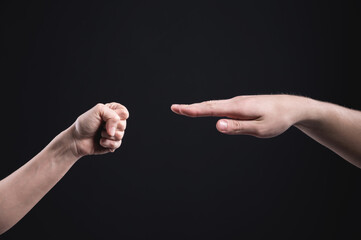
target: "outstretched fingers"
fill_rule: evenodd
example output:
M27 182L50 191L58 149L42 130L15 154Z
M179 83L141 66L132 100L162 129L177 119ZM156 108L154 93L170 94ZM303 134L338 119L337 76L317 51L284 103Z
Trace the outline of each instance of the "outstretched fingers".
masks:
M181 104L174 104L171 106L171 110L176 113L182 115L184 115L190 117L197 117L220 116L225 116L229 117L234 116L236 110L234 106L234 104L230 103L231 99L226 99L228 100L221 100L207 101L199 103L189 104L191 105Z

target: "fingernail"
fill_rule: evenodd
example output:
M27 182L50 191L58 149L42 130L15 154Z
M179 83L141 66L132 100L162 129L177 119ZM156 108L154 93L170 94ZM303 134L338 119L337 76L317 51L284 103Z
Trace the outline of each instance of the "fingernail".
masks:
M228 123L225 121L221 120L219 123L219 130L224 131L226 131L228 126Z

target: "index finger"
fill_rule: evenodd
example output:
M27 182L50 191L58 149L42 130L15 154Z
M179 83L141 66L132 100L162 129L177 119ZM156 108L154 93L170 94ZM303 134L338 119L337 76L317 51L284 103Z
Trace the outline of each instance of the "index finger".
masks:
M210 116L225 117L233 117L235 116L235 112L236 110L234 106L235 105L230 102L230 99L225 100L217 100L207 101L199 103L189 104L191 105L181 104L174 104L171 106L171 110L176 113L182 115L184 115L190 117L206 117Z

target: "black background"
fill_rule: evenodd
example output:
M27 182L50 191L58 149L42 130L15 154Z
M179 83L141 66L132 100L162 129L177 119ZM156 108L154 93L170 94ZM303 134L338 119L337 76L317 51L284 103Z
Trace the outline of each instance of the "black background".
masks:
M361 110L358 82L360 78L360 6L350 1L203 1L82 1L14 1L10 3L3 1L1 5L1 74L3 138L0 177L4 178L38 153L53 137L73 123L78 116L99 102L117 101L126 106L131 114L122 147L112 154L85 157L77 162L62 180L16 225L0 238L5 239L164 239L341 239L360 238L361 198L361 171L293 128L277 138L259 139L248 136L225 136L216 131L214 118L191 119L173 114L170 110L171 103L189 103L213 99L229 98L245 94L286 93L303 95Z

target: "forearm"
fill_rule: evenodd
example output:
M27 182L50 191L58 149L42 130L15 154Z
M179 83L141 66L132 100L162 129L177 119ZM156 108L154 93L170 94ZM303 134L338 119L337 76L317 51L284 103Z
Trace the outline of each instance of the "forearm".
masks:
M62 132L56 137L38 154L32 159L16 171L0 182L0 234L4 232L13 226L57 183L71 167L75 163L77 159L74 155L72 148L71 134L72 126L70 128Z
M330 103L308 99L303 106L303 117L295 125L296 127L315 140L333 151L351 163L361 168L361 116L361 112L353 110Z

